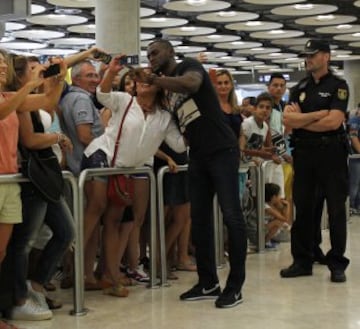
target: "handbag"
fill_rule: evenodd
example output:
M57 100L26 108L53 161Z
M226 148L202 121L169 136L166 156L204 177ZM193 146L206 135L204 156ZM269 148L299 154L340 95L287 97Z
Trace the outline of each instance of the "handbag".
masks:
M108 180L107 193L108 198L110 202L116 205L121 207L125 207L131 205L132 203L134 192L134 187L133 180L127 175L119 174L121 175L114 175L110 176ZM119 142L121 134L124 121L127 114L133 101L133 96L128 104L121 121L117 137L115 144L114 154L111 163L111 167L114 167L116 158L118 152L119 146Z
M22 156L22 161L21 170L24 176L27 177L40 193L43 198L47 201L54 202L58 202L63 194L64 184L61 167L57 158L50 147L39 150L30 150L20 145L20 152ZM31 116L35 132L43 133L44 129L36 113L31 113Z

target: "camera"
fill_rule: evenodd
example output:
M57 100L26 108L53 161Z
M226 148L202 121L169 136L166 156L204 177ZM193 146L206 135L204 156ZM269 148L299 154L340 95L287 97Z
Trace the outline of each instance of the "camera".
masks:
M106 64L109 64L112 58L112 56L108 54L98 51L96 51L93 55L93 56L95 59L99 59L102 62Z
M132 55L128 56L124 56L119 59L121 65L126 65L124 66L131 65L135 65L139 64L139 56L137 55Z
M43 73L43 77L46 78L53 76L54 76L60 73L60 65L58 64L51 64Z

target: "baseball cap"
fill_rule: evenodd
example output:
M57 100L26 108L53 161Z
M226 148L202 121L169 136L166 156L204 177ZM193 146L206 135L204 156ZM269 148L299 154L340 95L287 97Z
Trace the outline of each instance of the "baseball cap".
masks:
M315 54L320 51L326 52L330 53L330 47L328 42L326 41L321 40L317 39L311 39L307 41L304 48L304 51L300 53L299 57L304 57L307 55L311 55Z

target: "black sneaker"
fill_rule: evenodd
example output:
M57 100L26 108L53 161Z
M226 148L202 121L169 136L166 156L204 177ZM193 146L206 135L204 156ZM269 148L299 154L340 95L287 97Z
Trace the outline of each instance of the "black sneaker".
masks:
M312 274L312 269L307 269L296 263L294 263L287 268L281 270L280 272L280 276L283 278L292 278L302 276L311 276Z
M331 282L341 283L346 282L346 276L344 271L340 269L336 269L331 271L331 275L330 278Z
M210 299L216 299L221 293L220 285L218 283L214 285L214 286L206 288L199 284L196 285L186 292L180 295L180 300L187 301L192 301Z
M215 306L218 308L230 308L235 306L243 302L243 300L241 292L237 290L230 288L226 287L222 293L220 295L215 302Z

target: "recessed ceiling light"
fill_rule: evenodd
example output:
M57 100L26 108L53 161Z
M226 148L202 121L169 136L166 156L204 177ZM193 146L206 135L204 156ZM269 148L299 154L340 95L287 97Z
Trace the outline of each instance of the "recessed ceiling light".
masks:
M341 24L343 25L339 25L335 28L338 29L348 29L352 28L352 25L348 24Z
M248 21L250 22L246 22L245 25L250 26L259 26L264 24L263 22L257 21Z
M230 43L233 45L242 45L245 43L242 41L235 41Z
M314 5L312 4L297 4L293 6L296 10L310 10L314 8Z
M196 27L190 26L183 26L185 27L180 27L180 30L185 31L195 31L196 29Z
M352 36L356 37L360 37L360 33L356 33L352 34Z
M331 14L329 15L318 15L316 18L316 20L322 21L331 20L335 19L335 16Z
M187 0L187 4L193 6L199 6L203 5L208 1L206 0Z
M350 57L350 55L344 54L340 54L335 57L340 58L346 58Z
M164 17L153 17L148 19L151 21L156 22L164 22L168 19Z
M280 56L281 56L281 53L270 53L269 56L275 57Z
M267 33L274 34L282 34L286 32L282 30L272 30Z
M54 10L55 13L61 15L74 15L79 14L83 11L82 10L75 8L58 8Z
M221 11L216 15L223 17L232 17L236 16L236 12L234 11Z
M39 14L45 11L47 9L44 6L32 4L31 7L31 14L34 15Z
M180 50L184 50L189 49L189 46L178 46L177 49Z
M220 35L213 34L213 35L206 36L206 38L213 39L219 39L223 37Z
M254 51L262 51L266 48L260 47L258 48L252 48L249 50Z

